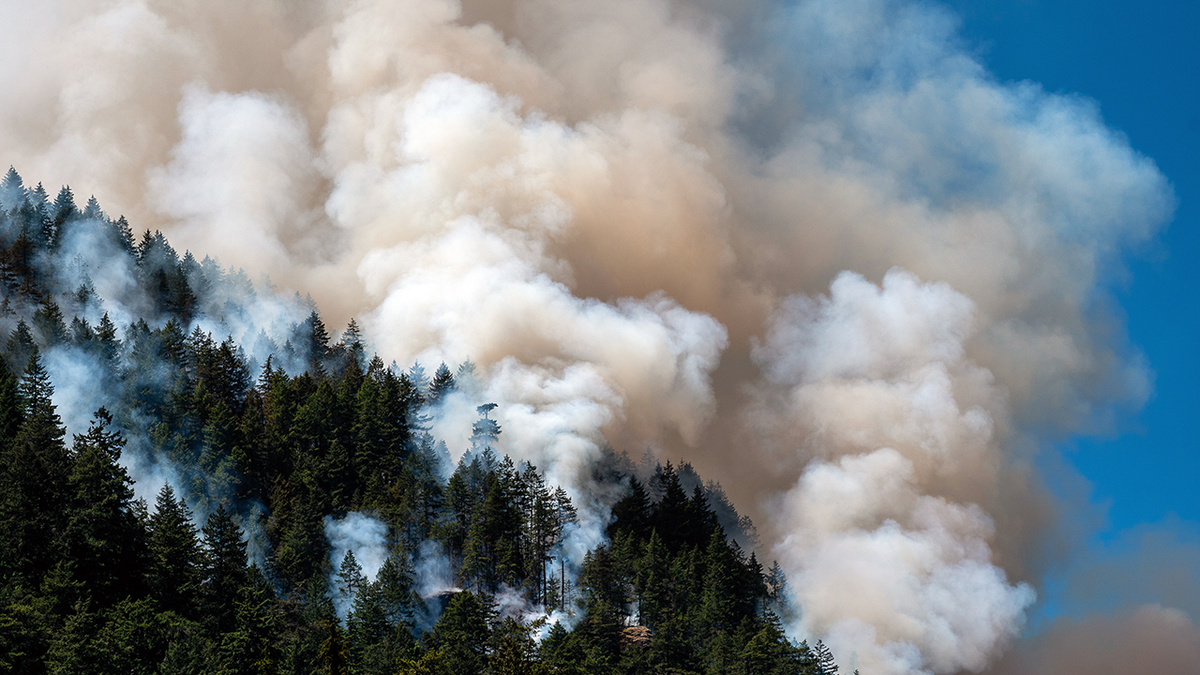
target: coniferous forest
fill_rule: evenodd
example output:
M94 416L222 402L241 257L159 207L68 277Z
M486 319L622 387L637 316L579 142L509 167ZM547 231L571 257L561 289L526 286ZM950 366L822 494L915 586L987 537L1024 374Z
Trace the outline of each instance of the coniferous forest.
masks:
M474 364L395 364L374 356L356 323L332 332L310 299L280 294L271 283L173 249L161 232L137 234L124 218L110 218L93 197L82 205L65 186L54 196L10 170L0 183L0 568L0 671L17 673L342 674L702 673L827 675L838 670L827 647L787 639L783 573L753 554L754 527L734 510L716 483L703 481L692 468L610 451L591 479L613 496L604 542L571 561L567 543L580 526L577 508L565 487L549 484L538 467L498 454L505 431L493 418L495 403L479 399L468 451L453 465L445 444L431 433L431 417L450 393L478 391ZM356 558L374 540L371 561Z

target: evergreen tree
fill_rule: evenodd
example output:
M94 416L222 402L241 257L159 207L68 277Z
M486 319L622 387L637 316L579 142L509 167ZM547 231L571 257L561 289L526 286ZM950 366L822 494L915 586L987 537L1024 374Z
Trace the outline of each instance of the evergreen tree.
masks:
M692 516L690 505L674 468L669 461L659 474L654 477L663 495L655 508L653 519L654 525L667 548L673 553L677 552L681 546L687 543L693 544L691 528Z
M429 386L429 381L424 368L418 361L410 369L407 374L410 385L414 393L413 404L417 406L423 405L426 400L426 393Z
M428 649L441 650L446 669L454 675L476 675L487 671L487 649L491 636L490 624L493 610L484 598L468 591L462 591L453 596L428 637Z
M328 636L321 646L318 657L321 668L320 672L324 675L350 675L351 669L344 633L334 618L330 618L327 622L328 630Z
M103 407L97 411L87 434L74 436L74 459L69 481L72 498L64 534L66 554L76 565L77 572L99 607L111 605L127 595L140 596L146 549L145 530L135 510L133 482L117 462L126 441L119 431L111 430L112 416Z
M814 658L816 665L816 675L837 675L838 669L835 659L831 651L824 645L822 641L818 640L812 649Z
M121 344L117 336L116 328L109 317L106 311L95 328L95 342L103 364L109 367L111 371L115 371Z
M279 655L274 643L279 618L273 608L274 596L269 582L256 565L251 567L248 571L248 583L241 587L235 607L235 628L222 636L218 650L219 669L222 674L237 675L258 675L275 671Z
M730 631L744 618L738 614L737 578L740 571L738 563L726 543L723 530L718 527L712 530L705 556L705 568L703 584L703 593L700 608L701 621L705 624L705 629L711 632Z
M62 344L68 342L68 334L63 315L58 305L47 296L33 317L34 328L41 339L41 344L48 347Z
M345 349L351 363L361 370L367 367L367 363L365 353L365 346L362 332L355 319L351 318L346 329L343 333L340 342L341 346Z
M355 598L367 584L367 580L363 574L362 569L352 551L348 549L339 567L337 578L337 590L340 597L348 604L353 602Z
M329 336L325 326L315 308L303 325L305 333L304 338L304 343L307 350L308 373L321 378L325 375L325 363L329 355Z
M148 584L152 595L163 609L187 617L194 617L200 585L202 561L196 529L192 521L192 514L182 499L176 499L170 484L164 484L157 497L154 512L149 521L149 557Z
M11 371L4 364L0 362L0 457L4 456L5 451L16 435L23 420L22 405L18 393L18 381Z
M135 255L136 247L132 229L124 215L122 215L112 224L113 232L113 236L122 250L131 255Z
M477 413L481 415L480 419L472 426L472 434L470 438L472 453L481 452L488 448L496 446L501 430L500 425L489 417L489 413L498 406L494 403L488 403L476 407Z
M9 368L14 372L23 372L28 364L29 359L36 347L35 341L27 323L22 319L9 336L6 346L6 358Z
M3 180L0 184L0 214L11 210L15 210L25 203L26 194L21 177L11 165Z
M476 370L476 365L467 357L458 367L454 375L454 379L457 387L469 393L473 393L477 392L479 386L478 377Z
M645 538L650 527L651 506L646 492L642 484L634 477L630 477L628 492L612 508L613 521L608 528L608 534L611 539L618 533L623 533L639 539Z
M246 544L242 538L240 528L221 504L209 517L203 529L205 552L201 592L203 610L213 634L224 633L234 628L236 616L235 604L247 579L247 567Z
M87 202L82 214L82 218L90 220L97 220L102 221L107 219L94 195L92 195Z
M441 403L445 396L455 390L455 380L447 365L443 362L439 366L432 381L429 385L428 394L426 401L430 406L436 406Z
M15 437L3 456L3 482L7 486L0 498L0 558L9 569L25 574L30 580L38 580L60 552L70 497L68 481L71 471L71 461L63 441L64 431L52 400L53 389L36 347L31 354L18 388L18 394L23 405L23 419Z
M75 204L73 194L68 186L63 186L57 196L51 208L51 217L47 224L45 239L51 248L56 249L60 247L67 236L70 223L80 215Z

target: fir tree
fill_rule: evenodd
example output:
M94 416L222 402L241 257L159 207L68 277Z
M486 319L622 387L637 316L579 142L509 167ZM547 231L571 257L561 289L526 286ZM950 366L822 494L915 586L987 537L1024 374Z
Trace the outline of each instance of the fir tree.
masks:
M192 514L182 499L176 499L170 484L164 484L157 497L154 512L149 521L148 549L149 559L148 583L152 594L162 608L186 617L194 617L200 585L202 562L197 532L192 520Z
M247 581L247 567L246 544L242 538L240 528L234 523L231 516L221 504L209 517L203 529L205 552L201 591L204 613L214 634L224 633L234 628L235 614L235 604L241 589Z
M814 658L816 665L816 675L837 675L838 671L838 667L832 653L822 641L818 640L812 649Z
M440 364L428 389L427 403L431 406L436 406L451 392L455 390L455 380L447 365L444 362Z
M11 165L3 180L0 184L0 213L17 209L24 204L26 196L24 187L21 177Z
M75 562L78 574L101 607L109 605L128 595L140 596L146 550L145 531L134 507L133 482L117 462L126 441L120 432L111 429L112 416L102 407L97 412L87 433L74 438L74 459L69 481L72 498L64 533L65 550L68 558Z
M63 315L57 303L52 300L47 296L33 317L33 324L38 336L41 340L41 344L48 347L63 344L68 341L68 334Z
M472 453L478 453L496 445L501 431L500 425L489 417L490 412L498 406L494 403L488 403L476 407L477 412L481 417L472 427L472 434L470 438Z
M32 333L25 321L21 320L9 336L6 346L6 359L10 369L14 372L23 372L28 364L29 359L36 347Z
M64 431L52 400L53 388L35 347L19 384L18 393L23 407L22 422L15 437L2 457L3 481L7 488L0 497L0 558L10 569L23 573L31 580L38 580L62 551L62 537L66 524L70 493L68 481L71 471L71 461L63 441Z

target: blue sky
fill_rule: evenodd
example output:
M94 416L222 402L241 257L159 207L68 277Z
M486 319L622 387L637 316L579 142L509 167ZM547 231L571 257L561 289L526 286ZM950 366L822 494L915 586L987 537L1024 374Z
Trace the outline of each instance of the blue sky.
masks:
M1155 374L1154 396L1138 415L1121 420L1117 429L1106 437L1073 439L1063 447L1066 459L1091 483L1091 500L1106 517L1091 542L1115 552L1130 545L1130 532L1164 523L1174 532L1193 532L1200 517L1197 483L1200 461L1194 427L1196 416L1196 385L1200 380L1200 315L1197 298L1200 281L1200 58L1197 48L1200 31L1200 5L1194 2L1152 2L1057 0L950 0L947 4L962 18L962 36L987 66L1002 81L1034 80L1051 92L1082 95L1096 101L1107 124L1126 135L1134 149L1154 160L1173 185L1178 202L1175 219L1152 245L1129 255L1129 277L1113 286L1133 344L1145 354ZM1056 604L1052 584L1049 601Z

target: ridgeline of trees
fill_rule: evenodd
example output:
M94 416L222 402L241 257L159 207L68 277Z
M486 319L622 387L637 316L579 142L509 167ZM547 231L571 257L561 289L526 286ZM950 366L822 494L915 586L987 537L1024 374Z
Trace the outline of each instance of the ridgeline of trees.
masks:
M353 321L334 343L312 303L290 299L296 321L256 327L248 318L262 299L243 271L226 272L213 260L178 255L159 232L135 239L125 219L110 220L92 198L81 211L66 187L53 200L10 170L0 185L0 325L5 335L0 366L0 671L18 673L372 674L699 673L828 675L837 671L827 647L790 642L781 629L783 574L742 550L722 523L743 535L749 530L714 484L703 485L688 465L634 467L624 456L610 455L593 477L598 483L623 486L605 544L587 553L572 581L562 545L579 520L565 489L547 484L537 467L494 454L502 431L485 402L471 431L472 448L451 472L445 446L430 435L428 412L447 395L474 382L474 365L440 366L430 380L418 364L405 371L366 354L363 337ZM386 559L373 580L366 577L352 551L332 562L325 524L354 512L371 514L388 528ZM55 407L49 362L87 383L96 411L60 411ZM137 499L122 453L173 476L151 505ZM425 564L431 556L445 563L453 587L431 589ZM68 439L61 414L92 414L90 428ZM106 275L102 300L89 270ZM335 596L350 601L343 619L335 608ZM120 307L122 326L104 309ZM552 623L535 607L567 620Z

